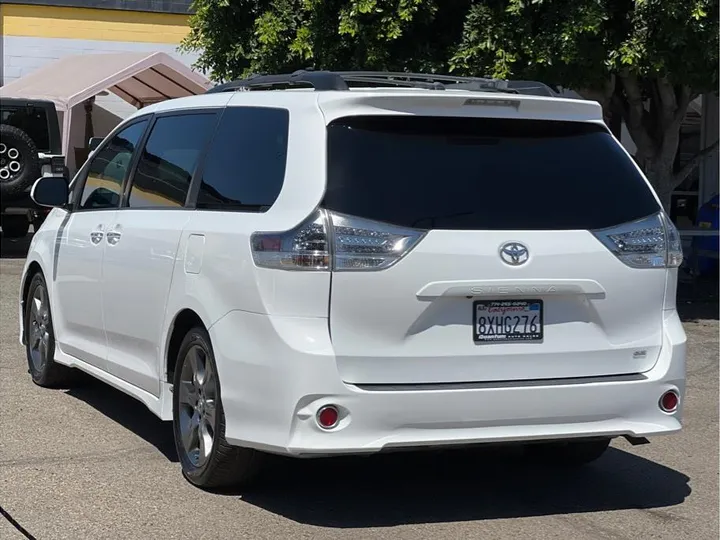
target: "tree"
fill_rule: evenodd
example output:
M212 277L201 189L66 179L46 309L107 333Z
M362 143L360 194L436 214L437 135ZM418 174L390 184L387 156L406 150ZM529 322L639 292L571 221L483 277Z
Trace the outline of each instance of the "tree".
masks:
M224 80L262 71L286 71L312 66L318 69L373 69L442 72L510 78L534 79L576 90L582 95L602 103L608 124L622 117L637 147L636 158L655 187L666 209L672 192L718 143L702 150L682 168L675 167L681 124L691 101L701 93L718 90L718 0L484 0L274 0L195 0L196 13L191 18L191 32L183 46L201 52L197 67L212 71L213 78Z
M450 60L462 38L464 18L472 3L468 0L445 0L441 9L437 0L194 0L195 13L190 20L191 31L183 45L185 49L201 52L197 66L217 80L227 80L259 72L286 72L311 66L317 69L352 69L448 71Z
M703 92L718 90L718 2L711 0L510 0L502 2L475 3L468 11L462 41L451 61L452 66L468 73L481 67L492 66L491 76L508 77L516 74L559 83L601 103L607 118L618 114L624 120L637 148L635 157L655 187L665 207L669 208L671 192L686 179L704 156L717 148L717 143L702 150L680 169L675 167L681 125L691 101Z

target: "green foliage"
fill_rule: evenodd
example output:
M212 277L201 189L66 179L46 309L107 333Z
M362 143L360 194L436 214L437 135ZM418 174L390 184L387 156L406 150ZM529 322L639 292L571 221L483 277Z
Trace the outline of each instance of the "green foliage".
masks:
M629 71L643 77L664 76L698 90L715 88L718 80L718 0L484 0L296 0L195 0L190 33L184 44L185 49L201 51L198 67L211 71L214 78L223 80L240 77L250 72L278 72L312 66L318 69L369 69L451 71L464 74L541 79L568 87L587 88L604 84L611 73Z
M673 170L681 123L691 100L701 92L718 90L718 0L442 0L195 0L190 33L182 47L201 52L197 66L219 81L238 78L253 72L286 72L307 67L319 69L448 72L467 75L537 80L573 89L602 103L608 119L623 118L638 148L636 156L667 204L670 194L699 161L699 156L680 171Z
M586 88L602 85L612 73L633 73L642 78L666 77L673 83L687 85L697 90L715 89L718 81L718 1L713 0L508 0L476 3L468 10L462 39L451 61L453 69L469 73L491 66L495 75L502 77L520 76L541 78L567 87Z
M191 32L183 45L184 49L201 51L198 68L212 72L212 77L218 80L227 80L258 72L285 72L312 66L318 69L357 69L445 71L449 70L449 61L462 37L464 17L472 2L468 0L444 0L442 10L438 0L276 0L272 2L257 0L194 0L195 14L190 18Z

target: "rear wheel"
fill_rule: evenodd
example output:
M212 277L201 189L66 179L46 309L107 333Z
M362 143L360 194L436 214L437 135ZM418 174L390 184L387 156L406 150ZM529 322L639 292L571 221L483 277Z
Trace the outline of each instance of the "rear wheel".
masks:
M26 350L29 372L34 383L43 387L51 387L66 386L77 382L79 373L75 370L54 362L55 340L47 286L42 273L36 273L32 278L25 303L25 332Z
M193 484L202 488L214 488L235 485L247 485L256 477L260 467L261 454L255 450L231 446L225 439L225 419L221 399L220 382L208 333L203 327L196 327L189 331L180 347L174 374L173 399L173 425L175 442L184 477Z
M531 444L526 447L526 454L536 461L556 466L569 467L581 466L593 462L602 456L609 446L611 439L609 438L575 441L557 441L545 443Z

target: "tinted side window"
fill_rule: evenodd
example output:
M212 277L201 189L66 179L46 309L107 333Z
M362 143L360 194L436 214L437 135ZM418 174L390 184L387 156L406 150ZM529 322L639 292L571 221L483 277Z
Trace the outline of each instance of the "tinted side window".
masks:
M134 150L146 128L148 120L144 119L120 131L107 143L100 149L90 163L80 202L80 208L90 209L117 208L121 199L123 182L128 172Z
M205 162L197 203L197 208L229 210L265 211L275 202L283 185L286 165L289 117L288 111L284 109L256 107L228 107L224 113Z
M133 178L128 203L130 208L155 207L183 207L185 202L195 168L215 125L216 116L213 112L205 114L192 114L163 117L157 119L147 140Z

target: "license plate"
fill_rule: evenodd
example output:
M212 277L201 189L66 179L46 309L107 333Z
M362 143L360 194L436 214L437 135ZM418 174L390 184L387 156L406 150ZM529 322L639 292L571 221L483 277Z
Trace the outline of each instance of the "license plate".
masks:
M473 306L473 338L476 342L542 341L543 337L543 300L504 300L502 301L474 301Z

